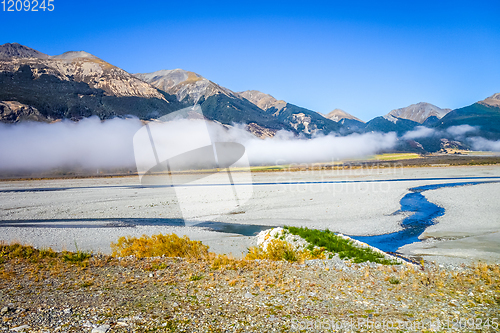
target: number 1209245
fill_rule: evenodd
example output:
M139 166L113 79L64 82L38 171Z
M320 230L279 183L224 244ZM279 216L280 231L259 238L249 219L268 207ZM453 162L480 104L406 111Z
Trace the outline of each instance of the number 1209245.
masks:
M26 11L24 12L33 11L52 11L55 9L54 4L54 0L3 0L1 2L3 11L12 12L17 12Z

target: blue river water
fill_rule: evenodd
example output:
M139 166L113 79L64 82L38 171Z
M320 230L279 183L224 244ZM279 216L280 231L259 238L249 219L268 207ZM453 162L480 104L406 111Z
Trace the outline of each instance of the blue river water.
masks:
M398 248L408 244L420 241L418 237L424 232L427 227L435 224L435 219L440 216L444 215L445 211L442 207L428 201L421 192L448 187L468 186L480 184L498 182L496 181L487 181L485 182L462 182L441 184L427 185L408 189L411 191L400 200L401 209L393 214L400 214L404 212L412 212L413 214L404 219L401 223L402 230L394 233L370 236L349 236L352 238L366 243L386 252L397 252Z

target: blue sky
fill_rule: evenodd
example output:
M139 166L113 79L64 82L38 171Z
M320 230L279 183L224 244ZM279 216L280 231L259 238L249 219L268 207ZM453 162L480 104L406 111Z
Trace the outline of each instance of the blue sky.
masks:
M54 12L0 13L3 28L0 34L0 43L17 42L52 55L71 50L84 50L132 73L178 68L194 71L211 80L235 91L254 89L268 93L279 99L323 113L340 108L366 121L393 109L424 101L443 107L456 108L468 105L500 91L500 1L259 1L248 2L206 1L90 1L54 0Z

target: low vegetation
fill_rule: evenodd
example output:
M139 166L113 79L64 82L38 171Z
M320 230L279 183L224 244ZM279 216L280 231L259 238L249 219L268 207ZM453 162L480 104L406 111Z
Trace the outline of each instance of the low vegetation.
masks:
M376 251L368 247L361 247L355 244L352 240L341 237L328 230L322 230L310 229L303 227L285 227L280 231L272 232L262 236L265 237L264 242L258 246L250 247L245 258L249 260L264 259L276 261L284 260L290 262L298 262L302 263L304 260L333 258L336 254L342 259L347 259L353 263L372 262L387 265L392 265L399 264L398 261L389 259L382 253ZM289 234L301 237L287 239ZM304 244L299 242L300 238L307 242Z
M247 260L242 260L234 258L225 254L220 254L210 253L208 259L209 265L212 270L234 270L241 269L247 266L248 262Z
M375 155L372 159L383 161L391 161L395 160L412 159L421 158L423 157L419 154L413 153L388 153L384 154Z
M279 260L285 260L291 262L295 262L301 259L302 253L294 249L292 245L282 240L278 239L273 239L269 244L266 250L258 246L250 247L248 253L245 258L250 260L261 259L266 259L278 261Z
M82 266L85 265L86 261L91 257L91 254L87 252L77 251L76 253L74 252L66 252L66 251L62 253L62 257L63 261L71 263L78 264Z
M201 259L209 256L208 247L209 246L203 245L201 241L192 241L186 236L182 237L182 238L173 233L165 235L161 234L151 236L151 237L144 235L140 238L127 236L128 237L120 237L117 243L111 243L111 247L113 252L113 256L119 256L123 257L133 255L139 258L148 257L159 257L163 256L168 257L178 257L192 259Z
M387 259L383 254L376 252L369 248L361 248L354 245L352 241L343 238L328 230L320 230L292 227L285 227L285 231L301 237L311 244L306 249L297 249L291 244L282 239L274 239L270 241L265 250L261 246L250 247L244 260L266 260L296 262L313 259L325 259L337 253L341 259L350 259L354 264L368 261L388 265L398 264L397 262ZM217 255L208 251L209 247L198 241L191 240L186 236L181 238L175 234L159 235L136 237L120 237L116 243L111 243L112 255L121 257L134 256L139 258L150 257L177 257L195 260L203 259L209 261L215 269L226 267L236 266L235 259L222 255ZM78 253L64 256L65 260L71 261L84 256Z
M315 246L324 249L333 254L338 254L341 259L349 259L355 263L367 262L368 261L388 265L398 264L398 262L387 259L383 254L376 252L369 248L362 248L355 245L352 241L336 235L327 229L325 230L310 229L305 227L283 227L293 234L301 237L310 243L309 250L313 251Z
M289 243L281 239L273 239L268 243L266 250L259 246L250 247L245 258L249 260L264 259L276 261L284 260L290 262L303 262L304 260L317 259L325 259L326 257L324 248L318 249L309 249L297 250Z
M33 263L36 263L48 258L57 258L59 257L66 261L65 258L70 258L69 262L82 261L89 258L91 254L84 252L79 252L75 253L66 251L59 253L56 252L50 248L44 249L46 248L38 249L29 245L22 245L18 243L14 243L8 244L0 242L0 263L2 263L9 259L25 259ZM73 260L73 258L78 258L78 260Z
M73 252L67 251L57 252L50 248L46 248L38 249L30 245L24 245L17 243L13 243L9 244L0 242L0 264L1 265L10 260L21 262L26 262L38 265L42 267L46 266L55 269L60 269L62 263L66 263L71 266L76 265L84 268L88 266L89 260L92 256L90 252L82 251ZM1 273L5 276L5 270ZM3 268L0 266L0 272Z

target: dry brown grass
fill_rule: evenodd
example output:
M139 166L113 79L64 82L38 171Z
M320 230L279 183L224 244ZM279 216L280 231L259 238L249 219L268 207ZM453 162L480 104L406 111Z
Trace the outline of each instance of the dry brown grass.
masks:
M248 265L248 261L233 258L224 254L218 254L210 253L208 260L211 269L215 270L226 269L231 270L242 269Z
M8 259L20 258L18 259L26 259L32 262L37 262L46 258L56 258L59 254L51 249L37 249L32 246L28 245L23 245L17 242L9 244L0 241L0 264Z
M315 259L325 259L325 249L315 249L311 251L306 249L304 250L296 250L291 244L279 239L272 239L265 250L261 247L250 247L245 259L251 260L260 259L266 259L276 261L285 260L289 262L303 262L304 260Z
M159 257L163 256L168 257L179 257L191 259L200 259L208 257L208 246L203 245L201 241L192 241L186 236L181 238L175 234L158 234L150 237L145 235L139 238L127 236L128 237L120 237L117 243L111 243L111 247L113 252L112 256L119 256L123 257L132 255L139 258L148 257Z

